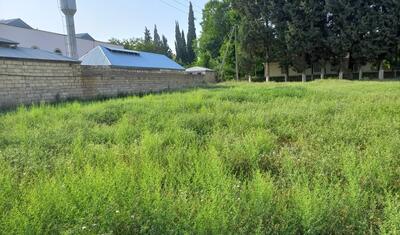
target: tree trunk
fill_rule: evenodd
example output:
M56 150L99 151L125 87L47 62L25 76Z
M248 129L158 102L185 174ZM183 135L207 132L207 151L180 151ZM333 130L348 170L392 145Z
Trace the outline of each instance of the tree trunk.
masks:
M398 60L400 55L399 50L399 44L396 44L396 48L395 61L395 65L396 65L394 69L394 78L397 79L397 71L399 68L399 60Z
M325 76L325 64L321 69L320 79L323 80L324 80Z
M343 69L341 66L339 73L339 79L342 80L343 80L343 72L344 74Z
M288 82L289 76L289 69L286 65L285 69L284 80L285 84L286 83Z
M359 80L363 80L363 73L362 66L360 66L359 69Z
M382 61L379 66L379 80L384 80L384 66L383 61Z
M250 74L248 77L249 84L250 83L252 82L252 78Z
M265 65L265 76L266 82L269 82L270 80L270 67L269 62L266 62Z
M311 79L313 82L314 78L314 65L311 65Z
M305 72L303 72L302 75L302 81L303 83L307 82L307 78Z

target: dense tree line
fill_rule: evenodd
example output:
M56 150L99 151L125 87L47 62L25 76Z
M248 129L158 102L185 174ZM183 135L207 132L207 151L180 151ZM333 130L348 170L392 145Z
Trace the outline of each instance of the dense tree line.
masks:
M338 76L343 79L344 73L352 73L355 68L362 78L362 66L368 62L374 64L379 70L379 78L383 79L383 68L392 68L398 66L399 54L400 30L400 1L396 0L256 0L212 0L205 6L202 23L203 32L199 40L199 65L217 68L223 60L224 52L229 45L229 34L233 27L237 27L239 33L238 37L239 43L241 71L243 75L263 70L265 78L269 80L269 63L278 62L287 79L291 67L297 72L303 74L303 80L306 79L305 71L317 65L321 68L321 77L324 77L326 64L330 63L338 68ZM231 49L227 55L224 71L228 73L233 71L234 54Z
M160 37L156 24L154 27L153 36L151 34L150 30L145 26L144 37L142 38L135 38L119 40L120 39L113 38L109 40L111 43L124 46L125 49L136 50L163 54L167 56L184 65L190 65L194 64L197 60L197 39L193 6L191 2L189 2L188 27L187 36L185 36L184 30L181 30L178 21L175 26L176 26L175 31L176 34L175 39L175 45L176 53L174 56L168 44L167 38L163 35Z
M156 24L154 27L153 36L151 34L150 30L145 26L144 38L137 38L125 39L121 40L113 38L109 40L112 43L118 45L122 45L125 49L141 51L156 53L165 55L170 58L173 58L173 54L168 44L168 40L163 34L161 37L158 31Z

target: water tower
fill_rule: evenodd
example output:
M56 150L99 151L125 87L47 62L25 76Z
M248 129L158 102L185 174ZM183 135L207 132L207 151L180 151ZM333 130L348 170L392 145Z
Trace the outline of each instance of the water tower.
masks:
M67 55L72 58L77 59L78 59L77 46L76 34L75 31L74 16L77 11L76 2L76 0L60 0L60 4L61 10L64 13L66 22L67 34Z

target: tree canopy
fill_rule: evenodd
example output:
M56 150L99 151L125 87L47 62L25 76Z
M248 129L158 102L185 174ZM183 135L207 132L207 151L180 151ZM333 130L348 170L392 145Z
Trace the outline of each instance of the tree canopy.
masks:
M218 69L224 55L221 51L226 50L229 39L228 35L234 27L238 27L238 36L241 71L242 75L250 74L264 69L267 78L268 62L278 62L287 77L289 73L289 68L305 75L306 70L313 70L316 65L321 66L323 71L328 62L338 66L338 72L343 78L343 73L352 73L355 69L359 69L368 62L375 64L382 72L384 66L393 67L398 66L399 56L400 30L399 1L389 0L378 0L372 1L356 0L225 0L211 0L206 5L203 11L202 34L199 39L199 65L210 67ZM229 52L224 69L230 74L234 59L234 53Z
M150 31L146 26L143 38L138 38L124 39L122 40L114 38L110 39L109 41L114 44L123 46L125 49L141 51L156 53L165 55L170 58L173 58L172 50L170 48L167 39L163 34L161 39L156 26L155 24L154 29L154 34L152 39Z

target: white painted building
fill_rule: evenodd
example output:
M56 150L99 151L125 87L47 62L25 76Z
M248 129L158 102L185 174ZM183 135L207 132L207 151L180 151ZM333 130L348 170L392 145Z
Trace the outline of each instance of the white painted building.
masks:
M18 42L20 47L33 48L38 48L44 50L61 54L66 56L67 46L66 41L67 35L61 34L34 29L20 19L11 19L9 20L0 20L0 37L8 39L13 41ZM76 34L77 38L78 56L81 57L94 48L100 45L109 47L113 47L122 49L123 47L104 42L97 41L92 38L89 34L85 33L83 34Z

